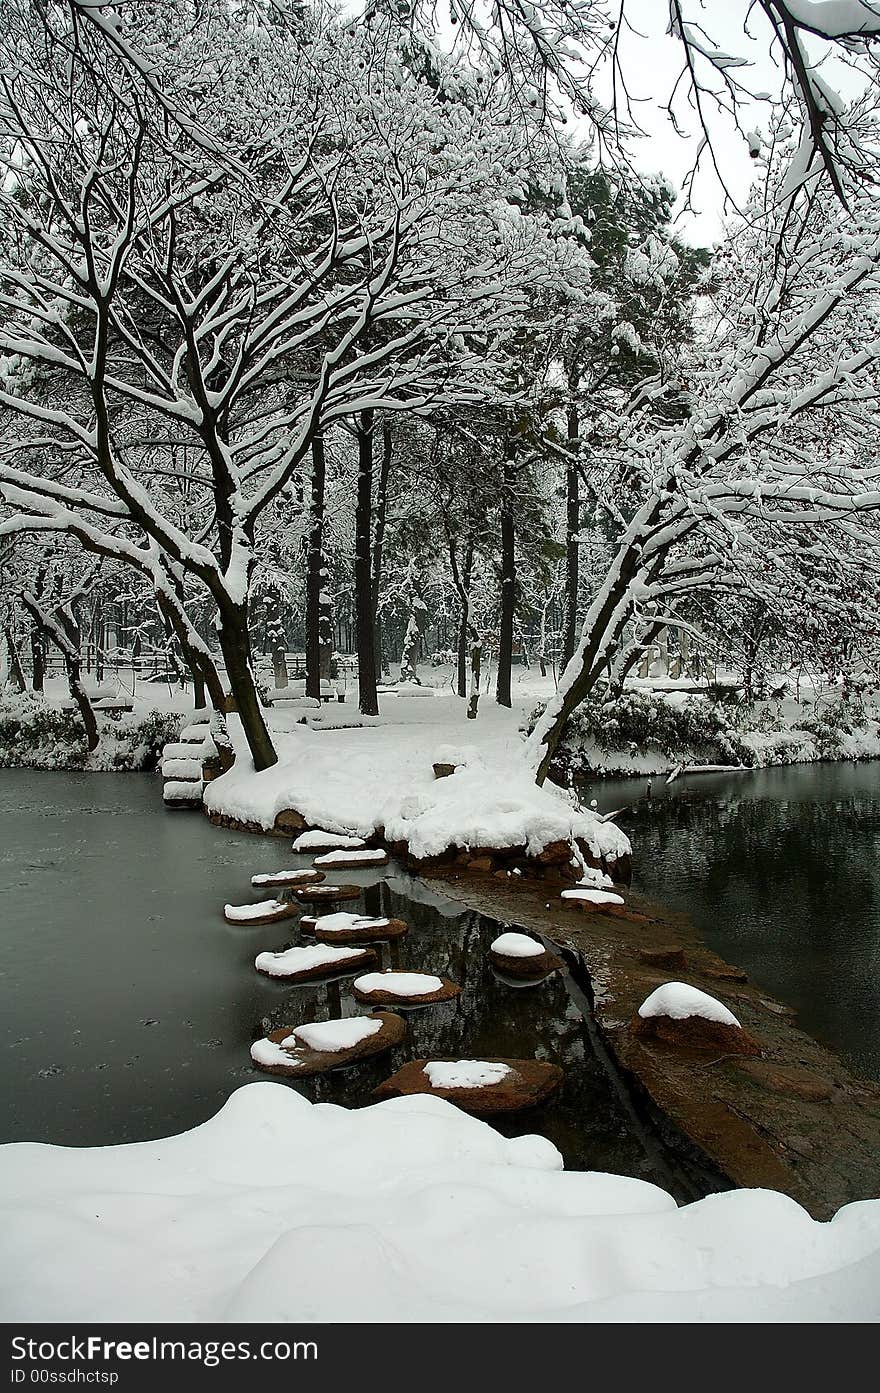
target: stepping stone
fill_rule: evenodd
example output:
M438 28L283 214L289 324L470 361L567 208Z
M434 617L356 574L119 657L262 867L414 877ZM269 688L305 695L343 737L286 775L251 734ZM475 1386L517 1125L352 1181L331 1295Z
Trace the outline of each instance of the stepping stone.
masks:
M227 922L238 925L259 925L272 923L294 917L299 912L296 902L286 902L270 899L258 903L236 906L228 904L224 906L224 916Z
M402 1043L408 1029L403 1018L393 1012L380 1012L369 1016L360 1016L295 1027L281 1027L251 1046L251 1059L260 1069L273 1074L307 1077L350 1064L386 1051Z
M563 966L562 961L529 935L519 932L509 931L502 934L491 943L489 951L490 961L494 967L512 977L527 979L542 979Z
M302 903L322 903L358 899L362 893L363 887L352 885L329 885L323 884L296 888L294 892L298 900Z
M202 805L203 784L200 778L198 781L187 781L169 780L164 783L163 792L163 801L168 808L179 809L199 809Z
M186 726L180 733L177 739L177 743L188 744L202 744L210 737L210 722L203 723L194 723Z
M408 925L402 920L383 917L374 918L343 912L318 917L309 929L305 929L305 920L301 921L301 929L311 933L319 942L350 943L365 943L383 941L400 938L408 932Z
M682 947L674 945L663 945L652 948L644 948L638 951L639 961L649 966L672 969L681 971L687 969L687 957Z
M389 970L382 972L369 973L355 979L351 990L358 1001L372 1005L420 1006L447 1001L459 995L462 988L447 978L424 973Z
M741 1025L737 1018L720 1001L696 988L682 982L668 982L659 987L643 1002L631 1023L632 1033L639 1039L693 1051L715 1051L723 1054L755 1056L762 1052L759 1044Z
M333 945L317 944L309 946L297 946L278 952L265 951L258 954L255 960L255 969L265 975L292 983L317 980L350 972L361 972L378 964L377 954L369 948L348 947Z
M564 907L573 908L585 913L601 913L633 923L649 923L648 916L638 911L626 908L623 897L615 892L590 887L578 886L563 891L561 895Z
M381 849L371 849L365 848L361 850L353 849L348 850L344 849L331 851L315 858L314 867L336 869L369 868L375 866L383 866L388 864L389 858L388 853Z
M164 781L195 782L201 783L203 764L201 758L172 758L163 760L161 768L162 777Z
M324 881L326 877L323 872L312 869L284 869L273 872L254 874L251 879L251 885L255 888L259 888L275 886L292 886L314 884Z
M293 851L298 852L327 852L339 849L360 849L365 847L364 839L353 835L334 833L316 829L301 833L293 843Z
M559 1088L564 1076L560 1066L532 1059L496 1058L489 1060L435 1060L419 1059L409 1062L373 1091L373 1096L382 1099L394 1097L427 1094L452 1102L465 1111L478 1115L490 1115L517 1111L541 1104Z
M578 886L561 892L561 898L567 906L579 908L587 912L595 912L604 910L611 906L623 906L625 902L622 896L615 892L590 886Z

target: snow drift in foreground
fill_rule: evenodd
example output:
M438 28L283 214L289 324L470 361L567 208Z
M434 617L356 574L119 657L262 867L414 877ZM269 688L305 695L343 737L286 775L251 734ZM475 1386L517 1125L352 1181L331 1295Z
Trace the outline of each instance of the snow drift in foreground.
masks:
M175 1138L92 1150L17 1143L0 1149L3 1249L0 1264L0 1316L7 1321L632 1321L867 1321L880 1315L880 1201L849 1204L829 1223L815 1223L791 1198L763 1190L725 1192L679 1209L665 1192L643 1181L596 1173L562 1172L559 1153L546 1139L530 1136L509 1140L444 1101L424 1096L395 1099L357 1111L311 1103L284 1086L266 1082L240 1088L213 1120Z

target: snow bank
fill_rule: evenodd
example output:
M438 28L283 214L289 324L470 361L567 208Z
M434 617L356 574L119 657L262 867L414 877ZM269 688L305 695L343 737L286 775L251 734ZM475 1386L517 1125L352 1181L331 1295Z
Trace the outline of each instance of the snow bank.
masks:
M5 1321L249 1322L432 1322L871 1321L880 1316L880 1201L849 1204L829 1223L815 1223L795 1201L771 1191L731 1191L677 1209L672 1197L644 1181L595 1173L563 1173L558 1151L542 1137L508 1139L444 1101L428 1096L400 1098L358 1110L311 1104L288 1086L263 1081L239 1089L215 1118L185 1134L161 1141L97 1149L21 1144L0 1148L0 1313Z
M412 854L418 858L438 856L453 847L525 848L534 856L551 842L583 838L596 858L629 855L631 843L613 823L604 823L590 810L580 810L569 794L549 783L537 788L525 762L522 741L509 711L479 722L473 737L482 739L481 757L444 779L433 778L433 758L449 728L439 719L411 725L379 725L365 728L318 731L299 726L274 733L280 761L270 769L255 774L236 718L230 716L229 729L239 754L234 767L205 788L206 809L270 829L280 811L294 809L312 826L328 830L302 833L293 844L297 852L361 847L364 840L382 829L386 841L407 843ZM458 704L452 698L431 702L431 713L462 715Z
M405 841L415 858L436 857L452 846L505 848L524 846L529 855L537 855L550 843L584 838L595 856L618 856L630 853L630 843L615 825L601 823L594 813L578 810L563 791L548 783L541 787L536 786L522 760L491 774L485 768L467 766L400 801L395 812L386 809L385 834L390 841Z
M301 1042L313 1050L324 1052L336 1052L349 1049L382 1029L382 1021L365 1017L354 1017L298 1026L282 1043L283 1047L294 1048Z
M510 931L503 933L492 942L490 946L491 951L510 957L520 957L543 956L545 951L544 946L525 934Z
M509 1066L500 1063L474 1060L460 1060L455 1062L429 1061L423 1070L433 1088L468 1088L490 1086L500 1082L511 1073Z
M740 1028L740 1022L725 1006L710 995L692 986L678 982L670 982L658 987L639 1007L638 1015L646 1019L659 1016L666 1016L673 1019L684 1019L695 1016L726 1025Z

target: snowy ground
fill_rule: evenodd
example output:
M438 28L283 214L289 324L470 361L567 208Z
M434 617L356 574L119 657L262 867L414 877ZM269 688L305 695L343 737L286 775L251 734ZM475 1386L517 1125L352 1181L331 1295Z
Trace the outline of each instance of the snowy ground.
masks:
M643 1181L595 1173L563 1172L556 1148L539 1136L508 1139L444 1101L422 1096L398 1099L355 1111L312 1103L281 1084L255 1083L238 1090L214 1119L177 1138L90 1150L20 1143L0 1148L0 1191L5 1260L0 1267L0 1316L9 1321L254 1321L389 1322L870 1321L880 1316L880 1201L847 1205L830 1223L816 1223L790 1198L762 1190L725 1192L678 1209L667 1193Z
M554 841L585 837L596 855L615 857L630 852L629 841L613 824L604 824L551 784L538 790L522 756L521 720L533 697L522 693L511 711L486 702L477 721L466 721L463 703L447 689L425 687L381 697L382 715L364 724L354 708L330 707L307 725L299 724L304 712L296 707L273 708L270 720L279 756L277 766L255 775L237 719L229 718L230 732L239 752L234 768L205 788L205 805L211 810L270 829L278 812L294 808L312 825L367 837L381 827L388 842L406 841L415 857L437 856L450 846L506 848L524 844L532 855ZM436 780L432 764L443 761L464 764L454 775Z

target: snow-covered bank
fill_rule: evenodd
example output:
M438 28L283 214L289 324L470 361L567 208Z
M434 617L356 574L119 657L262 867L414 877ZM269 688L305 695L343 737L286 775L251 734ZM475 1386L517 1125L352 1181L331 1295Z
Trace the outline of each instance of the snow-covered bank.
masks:
M695 690L689 682L678 689L658 691L643 683L607 700L596 694L575 711L569 721L553 765L557 773L614 777L665 774L680 766L714 765L755 768L832 760L868 760L880 758L880 711L876 699L850 706L841 701L839 693L810 690L809 700L797 701L792 695L741 704L713 699L705 689ZM531 715L532 725L541 706Z
M96 710L99 740L96 751L88 752L84 727L78 714L33 693L3 693L0 697L0 768L18 767L103 772L138 771L154 768L164 744L175 736L180 724L180 717L144 706L133 712L124 712L116 717L103 716Z
M256 1082L237 1091L211 1122L168 1140L91 1150L20 1144L0 1149L4 1248L0 1289L0 1313L6 1321L567 1321L868 1321L880 1317L880 1201L846 1205L830 1223L817 1223L787 1196L764 1190L722 1192L679 1209L668 1194L644 1181L596 1173L563 1172L556 1148L536 1135L509 1140L445 1102L424 1096L398 1099L355 1111L311 1103L283 1085Z
M552 843L582 841L595 857L614 859L630 854L630 843L617 827L580 808L571 795L551 784L536 788L523 757L518 713L495 707L466 729L469 745L461 748L461 766L449 777L436 779L432 768L438 754L453 755L449 737L463 724L461 706L455 698L441 693L436 700L423 696L415 703L400 695L387 723L320 731L296 723L293 713L272 716L279 764L255 774L235 717L228 724L238 752L235 767L206 787L204 802L210 813L270 830L281 811L297 811L306 824L368 838L379 832L390 843L405 843L414 858L437 857L452 848L523 848L533 857Z

